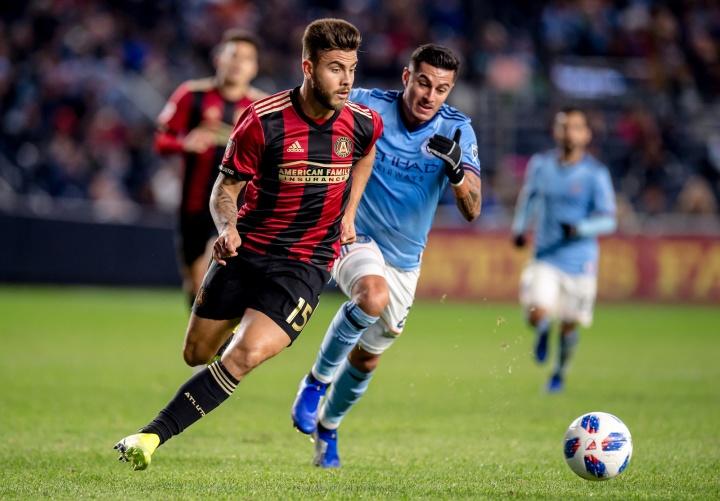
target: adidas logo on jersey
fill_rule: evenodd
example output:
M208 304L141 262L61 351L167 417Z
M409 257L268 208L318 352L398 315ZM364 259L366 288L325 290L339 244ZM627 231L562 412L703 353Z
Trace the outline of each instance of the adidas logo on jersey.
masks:
M297 153L301 153L305 151L300 142L296 140L296 141L291 144L287 149L286 151L288 152Z

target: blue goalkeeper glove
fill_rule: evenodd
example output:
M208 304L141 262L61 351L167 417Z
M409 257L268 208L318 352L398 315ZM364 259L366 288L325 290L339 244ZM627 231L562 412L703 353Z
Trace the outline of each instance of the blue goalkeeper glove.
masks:
M430 153L444 161L445 167L445 172L450 182L454 186L458 186L464 181L464 172L461 165L462 151L459 142L461 135L461 130L457 129L452 140L446 137L436 134L430 138L427 148Z

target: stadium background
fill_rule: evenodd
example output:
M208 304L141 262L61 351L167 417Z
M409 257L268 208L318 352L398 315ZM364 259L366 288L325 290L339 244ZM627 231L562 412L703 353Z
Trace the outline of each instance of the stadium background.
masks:
M553 111L568 102L588 108L595 133L593 152L609 166L618 195L620 234L604 242L600 289L602 298L707 301L720 300L720 218L720 6L714 1L582 0L478 2L457 0L263 1L63 1L41 0L4 5L0 30L0 229L6 242L0 249L0 281L155 285L177 283L171 233L179 191L179 159L162 159L152 151L153 122L169 94L183 80L212 74L209 53L223 29L240 26L256 32L262 41L261 72L254 84L271 93L299 82L299 41L306 22L320 16L336 15L356 23L365 36L356 85L398 87L400 71L413 47L430 40L451 46L463 56L463 71L450 102L473 117L483 169L483 214L472 227L464 226L449 197L439 211L437 228L451 228L452 237L433 238L426 259L420 294L470 298L513 299L519 268L528 256L511 253L505 238L515 199L530 154L551 145L548 128Z
M720 10L717 1L579 0L534 1L386 0L149 1L32 0L2 3L0 14L0 379L3 383L0 436L0 498L255 499L508 499L719 499L720 345L720 225L718 214L720 167ZM188 314L176 270L172 228L179 191L178 162L157 157L151 148L155 117L173 88L183 80L211 74L208 55L224 28L238 26L255 30L263 40L259 86L270 92L299 82L299 41L305 22L329 14L355 21L366 37L357 84L399 87L399 72L415 44L431 40L450 45L463 55L464 69L451 101L474 118L483 166L484 214L468 227L450 202L441 207L425 260L421 293L398 345L385 355L368 394L343 424L341 471L319 471L311 466L312 444L291 428L287 414L297 386L342 298L326 294L298 343L251 375L230 401L158 451L150 470L140 475L118 465L111 450L114 441L148 421L189 374L179 352ZM589 108L596 135L593 151L610 167L618 195L620 232L602 241L601 293L593 327L585 331L564 393L550 397L542 391L550 368L535 366L530 352L532 339L515 301L518 271L528 256L510 249L508 229L514 201L530 153L551 145L548 128L555 107L569 102ZM632 432L635 451L630 467L617 481L592 483L579 479L565 466L560 439L572 419L594 409L620 415Z

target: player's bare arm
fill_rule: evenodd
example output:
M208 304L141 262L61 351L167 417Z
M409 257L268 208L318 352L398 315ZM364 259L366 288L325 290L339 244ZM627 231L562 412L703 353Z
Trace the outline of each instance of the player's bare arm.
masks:
M453 190L456 200L456 204L460 212L467 221L472 221L479 216L481 209L481 203L482 199L481 190L481 180L476 174L466 171L464 181L458 186L453 186Z
M237 256L237 249L241 244L241 239L236 227L237 221L237 201L240 193L247 182L239 180L220 173L217 178L212 191L210 201L210 210L219 235L213 245L213 259L221 265L227 265L223 258Z
M462 150L460 146L461 129L457 129L452 139L437 134L430 138L427 148L430 153L443 160L446 174L454 192L458 209L467 221L472 221L480 214L481 200L481 182L479 177L471 172L464 171L462 164Z
M341 244L353 243L356 238L354 222L356 211L372 171L376 153L376 148L374 145L369 152L357 162L353 169L352 185L347 207L341 225Z

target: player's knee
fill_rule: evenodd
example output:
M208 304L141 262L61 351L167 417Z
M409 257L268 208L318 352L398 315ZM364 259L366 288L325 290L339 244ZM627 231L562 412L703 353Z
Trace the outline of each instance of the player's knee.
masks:
M265 357L262 350L238 347L231 350L226 350L222 357L223 362L231 373L237 377L245 376L264 361Z
M202 349L202 347L196 343L190 343L186 342L183 349L183 358L186 364L192 367L207 363L212 356L207 350Z
M562 321L560 328L560 331L562 335L568 335L575 331L576 330L578 326L577 322Z
M374 371L378 365L381 355L369 353L361 348L356 346L351 352L348 358L351 365L362 372L368 373Z
M379 316L386 307L389 301L389 293L387 285L383 279L366 282L355 294L354 300L365 313L372 316Z
M539 307L533 307L529 308L527 316L529 324L535 327L545 318L546 314L545 310Z

